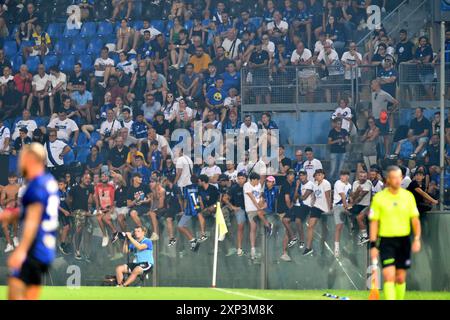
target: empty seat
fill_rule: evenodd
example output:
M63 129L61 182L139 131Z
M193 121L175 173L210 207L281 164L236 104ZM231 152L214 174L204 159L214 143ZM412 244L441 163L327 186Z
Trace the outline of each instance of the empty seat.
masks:
M193 21L191 20L187 20L186 22L185 20L184 27L185 29L189 31L193 26Z
M38 56L32 56L28 57L28 58L26 62L27 67L28 65L29 72L34 73L36 72L39 64L40 64L40 60Z
M12 57L11 60L12 69L14 73L17 73L19 71L20 67L23 63L23 59L21 55L20 54L16 54L16 56Z
M77 149L76 162L81 162L79 163L85 164L87 161L88 155L89 157L90 150L89 146L78 146Z
M72 42L72 44L70 48L70 53L74 55L84 55L86 52L86 43L84 39L76 39L76 40Z
M5 40L3 49L5 54L9 59L17 54L17 46L16 41L6 41Z
M136 30L141 30L143 27L143 21L136 21L135 23L134 21L133 28Z
M54 50L55 54L60 55L65 55L70 53L70 43L66 39L62 39L57 42L56 42L54 46Z
M62 56L59 66L60 70L66 73L72 71L75 63L75 57L72 55L64 55L66 56Z
M51 67L59 65L58 64L58 57L55 55L47 55L46 57L45 55L44 61L43 63L45 67L47 72L48 72Z
M78 29L67 29L66 27L63 34L64 38L69 39L75 38L79 36L80 34L80 30Z
M164 21L162 20L152 20L151 24L153 27L161 32L164 32L165 28L164 27ZM170 20L169 23L171 22Z
M78 57L77 62L81 63L83 71L87 71L89 72L93 71L93 60L91 55L86 55L86 54Z
M105 22L100 22L98 27L97 34L100 37L105 37L113 33L113 26L111 23Z
M92 39L90 43L88 44L86 52L87 54L97 56L100 52L104 44L102 39L96 38L98 39Z
M61 38L64 30L64 25L60 23L50 23L47 29L47 31L48 35L52 38Z
M85 22L82 26L81 30L80 35L82 38L92 38L96 36L96 29L97 27L95 22Z
M252 17L251 19L250 17L250 22L252 23L257 27L255 28L259 28L261 26L262 22L263 19L260 17Z

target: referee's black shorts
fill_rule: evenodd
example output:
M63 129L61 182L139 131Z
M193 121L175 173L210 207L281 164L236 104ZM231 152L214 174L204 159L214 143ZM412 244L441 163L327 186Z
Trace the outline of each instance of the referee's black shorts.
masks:
M42 276L47 273L49 269L49 265L41 263L41 262L31 257L27 257L20 270L18 270L11 272L10 276L18 279L22 281L27 285L41 285L42 281Z
M383 268L391 266L394 266L398 269L409 269L411 265L411 241L409 235L404 237L381 237L380 240L379 247L381 263Z

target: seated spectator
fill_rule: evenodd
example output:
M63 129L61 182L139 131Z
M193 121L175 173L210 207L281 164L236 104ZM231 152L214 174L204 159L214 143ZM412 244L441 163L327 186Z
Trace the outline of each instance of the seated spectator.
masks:
M12 154L15 156L17 156L24 145L29 144L31 144L32 140L31 139L28 135L28 129L25 127L23 127L19 129L19 136L15 139L14 140L14 145L12 150Z
M14 80L14 78L12 74L12 70L11 67L7 66L4 66L3 69L2 75L0 78L0 95L3 97L5 93L7 85L8 82Z
M152 60L155 56L155 51L153 48L153 41L151 38L151 32L149 31L144 31L143 39L137 49L138 61L144 60L145 61L151 65L153 62ZM135 52L133 48L129 53L131 54Z
M236 29L232 28L227 31L226 36L222 43L222 47L224 48L226 57L234 61L238 59L239 55L239 46L241 42L241 40L237 37L237 33Z
M216 66L212 63L211 62L208 66L208 70L207 71L204 75L202 87L203 94L206 98L208 90L215 85L215 80L219 77Z
M216 53L215 57L212 62L215 65L217 74L221 74L225 72L226 71L226 67L233 61L227 57L226 57L225 53L225 49L221 45L216 49Z
M213 111L217 114L221 114L221 121L223 120L226 114L226 110L224 107L224 101L227 95L227 93L223 87L224 81L222 77L218 77L215 82L215 85L209 89L207 93L205 102L208 109Z
M52 115L55 110L55 101L61 104L62 100L62 95L66 92L67 86L67 78L65 74L59 70L59 68L55 66L50 68L50 74L49 79L51 86L51 90L49 94L50 115Z
M194 72L194 67L191 63L187 63L185 70L185 73L181 75L176 84L180 95L187 98L196 99L200 97L201 91L201 80L199 75Z
M398 77L398 73L394 66L394 62L393 58L389 55L387 55L381 64L382 68L378 68L377 77L381 85L381 89L385 91L395 98L396 96L396 90Z
M341 27L336 19L336 17L331 15L328 18L327 24L325 28L325 33L328 39L331 39L333 42L333 47L342 54L343 48L345 47L346 41L345 34Z
M77 91L81 90L81 86L86 86L88 81L87 77L83 74L82 70L82 66L81 63L76 63L74 66L74 70L69 76L67 87L67 90L72 93L73 91Z
M411 155L412 159L416 158L423 151L429 140L431 125L430 121L423 115L423 108L416 108L415 113L415 118L411 120L409 128L413 130L414 137L417 143L417 147Z
M430 139L430 141L426 149L427 150L425 159L425 163L430 170L431 173L431 171L435 172L440 165L440 138L438 134L433 134Z
M223 86L223 90L228 93L230 89L233 88L237 89L239 91L241 86L240 81L241 81L241 77L240 72L236 70L236 64L233 62L227 66L227 71L222 74L221 77L222 77L224 81Z
M18 120L15 122L14 127L15 128L12 135L12 139L13 141L17 139L19 137L20 133L20 129L27 129L27 136L31 138L34 130L37 129L37 125L35 120L31 119L31 114L29 110L25 109L22 112L22 119Z
M231 134L238 134L240 130L242 124L239 120L237 114L237 112L232 110L233 111L230 111L222 124L221 128L222 132L224 135L228 133Z
M32 87L33 77L31 73L29 73L27 65L26 66L25 64L20 66L19 73L14 76L15 89L22 95L22 99L21 106L23 109L27 104L28 99L29 101L29 97L32 92Z
M139 151L138 146L134 143L133 143L128 146L129 147L129 151L127 156L127 160L126 161L129 166L134 167L136 164L136 156L141 156L143 160L143 165L147 166L147 164L144 158L144 157L143 153ZM149 172L149 176L150 178L150 174Z
M237 112L240 112L241 101L241 97L238 94L238 90L234 88L230 88L228 91L228 94L224 101L224 107L226 108L227 112L233 110Z
M91 147L90 153L87 158L86 161L86 168L89 172L91 174L99 174L101 168L103 164L103 157L101 153L99 151L99 147L95 145Z
M25 31L25 35L24 40L28 40L31 39L32 34L36 25L39 24L39 16L33 3L28 3L24 9L22 10L20 15L17 20L21 21L20 25L21 29Z
M175 178L176 176L176 168L172 158L169 155L163 162L163 166L162 175L166 177L171 177Z
M251 33L247 31L244 31L241 38L241 42L238 48L239 55L237 60L236 61L236 65L239 70L242 66L247 66L250 55L253 51L254 47L253 42L253 40L251 36Z
M220 175L222 172L220 168L216 165L214 157L210 156L207 160L206 162L206 166L203 167L200 174L208 176L209 180L210 183L216 187L218 187L218 179Z
M200 46L195 49L195 54L190 57L189 60L189 64L193 64L193 70L196 74L200 74L204 73L208 71L208 67L209 65L212 61L209 55L210 54L205 53L203 48L204 47Z
M62 109L58 112L58 117L51 120L47 127L57 130L57 138L67 143L69 142L73 133L73 147L76 147L78 139L79 131L77 124L71 119L67 117L66 111Z
M118 0L112 2L113 8L113 10L112 17L108 20L112 23L114 23L119 14L120 14L125 6L127 7L126 15L124 19L126 21L130 20L131 16L134 6L133 0Z
M248 135L255 134L255 136L258 132L258 127L256 123L252 121L252 117L250 115L246 115L244 118L244 122L242 124L240 129L240 133L244 135Z
M142 155L139 154L134 156L134 161L131 167L130 174L132 175L136 173L139 173L142 177L142 182L147 185L150 183L151 171L144 163L144 159Z
M417 210L418 208L420 214L424 214L432 209L432 205L436 205L440 202L432 198L426 191L427 189L425 183L425 172L421 170L417 170L414 175L413 179L407 188L414 196L417 206Z
M157 134L155 129L154 128L150 128L149 127L148 132L147 140L142 142L141 145L141 150L140 150L144 155L148 155L151 149L151 141L155 141L154 140L158 141L158 145L157 149L162 153L162 158L166 158L167 154L172 156L172 151L167 140L164 136Z
M95 115L93 109L93 98L91 92L86 90L86 85L80 84L80 91L74 91L71 96L74 106L77 110L82 118L84 118L88 124L91 124L93 119L95 119Z
M125 106L122 108L122 112L121 114L118 118L121 123L122 127L128 129L128 132L131 132L132 126L134 122L133 120L133 116L131 108L127 107L129 106Z
M162 135L169 139L170 139L170 131L169 124L167 120L165 120L164 115L161 111L158 111L155 115L152 123L152 127L155 128L157 134Z
M149 94L146 95L146 99L145 103L141 106L140 110L143 112L145 120L150 123L152 122L154 117L155 113L161 110L161 105L159 101L156 101L154 95L153 95L149 93Z
M183 128L187 129L190 128L191 122L193 118L193 110L189 107L187 105L186 100L182 99L178 100L178 105L173 114L174 124L174 128Z
M128 54L123 51L119 53L119 62L117 63L115 75L118 76L118 71L119 69L123 71L125 75L129 76L130 77L134 74L137 68L136 62L135 58L130 60ZM104 80L107 81L107 79Z
M16 86L15 81L9 81L7 84L4 95L3 95L1 103L1 109L3 112L5 117L11 118L17 115L24 108L22 107L23 101L23 94L17 90ZM27 108L26 110L30 111Z
M124 103L123 99L119 96L115 99L114 107L113 105L113 110L115 114L116 119L122 122L124 121L123 112L124 109L128 109L129 112L132 117L132 112L130 108L124 104Z
M66 113L67 117L75 121L75 122L80 121L80 118L79 113L72 103L72 99L67 96L62 97L62 101L61 105L59 105L55 111L55 113L51 115L51 120L58 117L58 113L62 111Z
M297 10L295 10L295 17L293 17L292 26L292 31L296 34L301 34L302 38L307 40L308 47L311 47L312 23L312 16L303 0L299 0L301 1L297 1Z
M402 160L408 160L413 159L414 150L415 150L417 146L416 141L417 140L415 136L414 135L414 130L410 129L408 132L407 138L405 139L400 140L397 145L393 155L392 154L390 158L394 159L398 158Z
M178 101L174 98L174 94L170 92L166 94L166 101L161 110L164 114L164 118L170 123L173 121L174 117L174 113L177 108L178 108Z
M129 49L132 44L134 37L135 30L129 26L128 25L128 20L126 19L122 19L120 23L120 27L117 29L116 36L117 37L116 52L122 53L123 52L128 52Z
M286 36L288 32L289 28L289 23L281 19L283 18L279 11L275 11L273 14L273 21L267 24L267 31L270 36L274 39L280 40Z
M316 57L324 50L324 46L326 42L327 43L331 45L333 45L333 41L326 36L325 32L320 32L317 40L314 46L314 52L313 52Z
M188 38L188 34L185 29L181 29L179 33L179 39L175 39L171 37L172 42L169 46L171 61L172 65L171 66L172 68L177 69L184 67L188 60L188 55L187 50L190 46ZM173 30L176 30L172 28L171 35Z
M158 171L161 172L162 170L162 164L163 157L162 152L158 149L159 145L158 140L152 140L150 143L150 148L148 154L147 160L149 164L150 170L152 172Z
M132 48L129 52L129 54L137 54L137 53L141 54L140 58L145 58L146 55L142 56L142 52L145 52L142 50L138 50L138 48L142 48L141 49L147 45L142 45L142 42L147 42L149 45L150 41L151 41L155 40L156 36L160 35L162 33L161 32L152 26L148 20L144 20L142 29L138 30L134 34L133 44Z
M110 171L114 170L115 171L120 171L122 176L126 179L129 170L126 161L129 152L129 148L124 145L123 137L119 136L114 139L114 147L110 149L107 160L108 166Z
M154 95L155 99L162 105L166 99L167 92L169 91L168 88L167 81L164 75L163 75L159 73L155 70L154 70L150 72L150 83L151 89L150 87L149 93Z
M155 67L158 71L159 72L163 72L166 77L168 76L169 62L169 47L167 43L166 42L165 37L161 34L156 37L156 40L154 44L155 56L154 61Z
M271 119L271 114L268 112L264 112L261 117L261 121L258 122L258 127L261 129L267 130L278 129L278 127L276 123L272 120Z
M101 86L106 87L107 82L109 77L114 71L115 62L109 56L109 50L106 46L101 49L101 53L100 57L95 60L94 65L95 72L94 73L95 77L95 81L93 84L97 84Z
M34 27L34 31L32 35L32 41L34 42L33 46L27 47L23 47L23 55L26 60L30 56L40 56L42 60L49 52L51 45L51 40L49 35L45 32L43 32L42 28L39 24Z
M249 34L249 38L251 39L255 38L257 31L257 27L251 22L250 18L250 14L248 10L244 8L244 10L240 12L241 19L235 24L235 28L237 29L238 37L242 40L244 32Z
M267 51L269 55L269 61L271 65L272 65L275 53L275 48L276 50L275 43L271 41L268 34L263 34L261 38L262 42L262 50Z
M65 155L69 153L72 149L66 143L61 140L57 139L57 130L52 128L48 130L48 141L45 142L44 146L47 151L47 168L49 172L58 178L64 174L65 170L65 164L64 159Z
M150 85L151 81L151 77L150 72L147 67L146 61L140 61L138 64L138 71L132 76L129 92L127 95L127 99L129 103L139 107L144 103L145 99L145 95Z
M38 112L40 116L46 115L44 108L45 108L45 103L46 99L49 95L49 89L51 86L50 77L45 71L45 67L42 63L38 67L38 73L33 76L32 87L32 93L29 97L27 104L27 109L31 109L33 104L33 103L37 102L39 107Z
M122 127L120 123L116 118L113 110L108 110L107 113L107 117L105 121L101 124L99 133L100 133L102 140L106 141L111 142L111 139L114 139L117 135L119 131Z
M370 62L373 66L381 66L382 62L386 57L387 56L386 49L387 51L387 46L383 43L381 43L378 47L376 52L371 59Z
M136 117L135 120L132 125L130 132L131 135L136 138L139 142L143 140L147 137L148 131L148 127L146 122L145 121L144 114L141 110L136 113Z

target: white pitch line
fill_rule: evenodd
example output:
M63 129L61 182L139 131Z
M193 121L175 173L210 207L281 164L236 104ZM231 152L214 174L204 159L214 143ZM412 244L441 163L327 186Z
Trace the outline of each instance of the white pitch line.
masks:
M241 296L257 300L271 300L266 298L265 298L248 294L243 293L229 290L224 289L220 288L213 288L211 289L215 290L229 294Z

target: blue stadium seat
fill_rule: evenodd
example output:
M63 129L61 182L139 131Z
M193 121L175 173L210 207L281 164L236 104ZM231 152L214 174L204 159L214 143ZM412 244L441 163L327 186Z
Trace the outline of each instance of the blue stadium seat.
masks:
M107 22L100 22L98 27L97 34L100 37L105 37L113 33L113 26L111 23Z
M19 71L20 67L23 63L23 60L22 55L18 54L16 56L12 57L10 61L11 61L12 67L13 72L16 73Z
M34 45L34 42L30 40L26 41L22 41L20 45L18 53L21 54L22 54L24 48L26 47L30 47Z
M120 55L116 52L109 52L109 57L114 60L116 66L120 61L119 56Z
M60 70L66 73L67 72L71 72L73 69L75 62L75 57L72 55L65 55L61 57L61 60L59 66Z
M17 167L18 161L18 157L14 155L10 155L9 158L9 172L17 172L18 166Z
M162 20L153 20L152 19L151 24L153 27L161 32L164 32L165 28L164 25L164 21ZM170 24L170 21L169 22Z
M90 43L88 44L86 52L87 54L95 56L99 55L100 51L104 44L102 39L96 38L98 39L92 39Z
M76 39L76 40L72 42L72 44L70 48L70 53L74 55L84 55L86 52L86 41L83 39Z
M208 27L210 23L211 20L209 19L205 19L202 21L202 25L205 27Z
M38 128L41 127L46 127L49 122L49 118L47 117L36 117L32 119L35 120L36 123Z
M173 20L169 20L166 26L164 31L167 36L171 35L170 34L170 30L173 28L174 24ZM162 30L161 32L163 32Z
M77 38L80 34L80 30L76 29L66 29L68 28L64 29L64 33L63 34L64 38L69 39Z
M19 25L14 25L14 27L9 30L11 30L9 35L9 39L11 40L15 40L15 36L17 32L19 29Z
M78 147L77 148L76 157L75 161L84 164L86 163L90 152L90 147L88 146L80 146Z
M74 162L75 160L75 155L73 151L74 150L69 151L64 157L64 164L70 164Z
M191 20L187 20L186 22L185 20L184 27L185 29L189 31L193 26L193 21Z
M250 22L252 23L257 27L255 28L259 28L261 26L262 22L263 19L260 17L252 17L251 19L250 17Z
M51 39L57 38L61 38L64 30L64 24L58 23L51 23L48 25L47 32Z
M38 66L40 63L40 58L37 56L32 56L28 57L28 58L26 62L27 67L28 65L29 72L34 73L37 71Z
M96 36L96 29L97 27L95 22L85 22L82 26L81 30L80 35L82 38L92 38Z
M69 41L65 39L62 39L55 43L54 48L53 48L56 55L65 55L70 53L70 45Z
M138 31L139 30L143 28L143 21L135 21L133 25L133 28Z
M101 138L100 134L96 131L95 131L91 133L90 146L94 146L98 140L102 139Z
M77 145L80 147L85 146L89 146L89 142L85 134L80 130L78 138Z
M9 59L17 54L17 46L16 41L5 41L4 44L3 49L5 54Z
M47 72L48 72L51 67L59 65L58 64L58 57L55 55L48 55L46 56L45 57L43 63L45 67Z
M90 72L94 70L93 64L93 60L91 55L85 55L87 54L79 56L76 60L77 62L81 63L83 71L87 71Z

